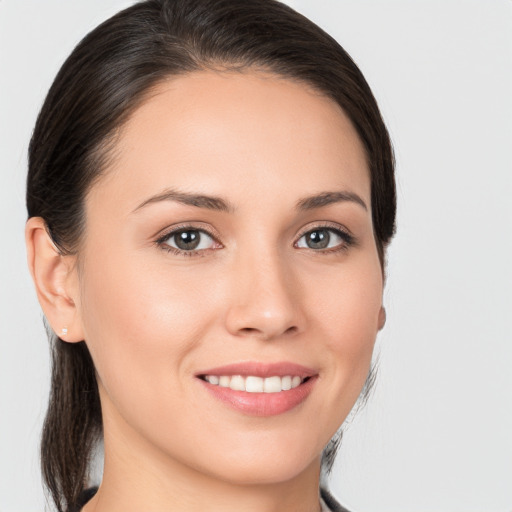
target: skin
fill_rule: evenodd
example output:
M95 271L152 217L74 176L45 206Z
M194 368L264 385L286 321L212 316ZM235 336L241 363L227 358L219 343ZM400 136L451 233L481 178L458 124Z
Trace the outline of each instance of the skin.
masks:
M335 102L301 84L258 71L233 73L208 71L189 74L160 84L127 122L120 134L112 164L86 197L86 233L77 256L61 256L47 237L42 219L31 218L27 225L28 259L42 306L54 330L70 343L86 340L97 371L104 423L105 445L104 479L97 495L84 507L84 512L149 511L189 511L310 512L320 510L318 492L321 452L354 405L369 371L376 336L384 321L382 305L382 273L372 227L369 173L363 147L350 121ZM212 398L195 375L199 370L244 361L290 361L315 369L319 376L307 400L287 413L269 417L245 415ZM174 254L165 249L177 239L157 242L171 227L184 225L212 231L213 239L204 234L199 251L191 255ZM170 200L156 200L140 205L170 189L221 197L232 205L234 211L215 211ZM295 210L296 202L307 196L336 190L358 195L367 208L350 199L303 211ZM355 242L351 245L331 231L330 249L310 248L304 233L335 228L349 232Z

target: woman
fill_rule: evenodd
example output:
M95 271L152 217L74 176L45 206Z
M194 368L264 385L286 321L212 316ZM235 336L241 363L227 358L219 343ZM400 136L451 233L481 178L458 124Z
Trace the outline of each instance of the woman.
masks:
M391 143L370 89L354 62L332 38L292 9L272 0L151 0L134 5L99 26L78 45L59 72L39 115L29 150L27 246L29 265L49 327L53 354L52 392L42 439L43 476L58 510L203 510L292 511L343 510L324 488L318 496L321 470L328 474L339 438L334 436L371 378L371 356L376 336L386 320L382 302L385 250L394 232L395 192ZM103 438L105 455L103 479L98 490L86 490L93 448Z

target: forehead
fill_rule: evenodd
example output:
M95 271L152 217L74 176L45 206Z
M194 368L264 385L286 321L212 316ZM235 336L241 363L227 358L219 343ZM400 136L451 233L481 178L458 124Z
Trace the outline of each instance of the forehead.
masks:
M305 84L260 71L234 72L203 71L173 78L158 85L124 125L116 144L115 159L101 187L111 202L114 188L119 199L125 198L128 206L136 207L141 196L154 194L171 187L218 195L252 195L257 193L285 201L286 196L304 196L304 191L317 192L333 189L350 189L370 204L370 183L364 148L352 124L338 104Z

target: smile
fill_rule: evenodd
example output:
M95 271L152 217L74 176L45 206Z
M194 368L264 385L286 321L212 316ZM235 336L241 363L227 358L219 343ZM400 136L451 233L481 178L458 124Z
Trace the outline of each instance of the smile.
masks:
M195 375L211 397L246 415L259 416L273 416L290 411L305 401L310 394L317 380L318 375L314 370L290 363L281 363L265 364L254 362L230 365L205 371Z
M254 376L245 376L237 375L231 376L225 375L221 376L211 375L207 375L202 378L211 384L225 388L229 388L236 391L244 391L250 393L275 393L283 391L287 391L295 388L302 384L309 377L303 378L299 376L273 376L265 378Z

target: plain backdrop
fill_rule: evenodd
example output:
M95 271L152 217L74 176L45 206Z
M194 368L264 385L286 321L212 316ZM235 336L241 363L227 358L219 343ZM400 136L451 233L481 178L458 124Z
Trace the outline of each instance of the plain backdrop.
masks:
M290 4L331 33L356 60L374 91L394 141L397 160L398 200L398 233L389 253L388 280L385 297L389 321L379 337L380 370L373 399L363 411L351 418L330 484L335 495L353 512L512 512L512 349L510 326L512 315L512 0L289 0ZM0 305L1 325L0 374L0 512L41 511L45 506L39 475L38 442L48 391L49 359L40 310L26 269L23 230L26 217L24 199L27 146L37 113L59 66L82 36L104 19L132 2L123 0L0 0Z

